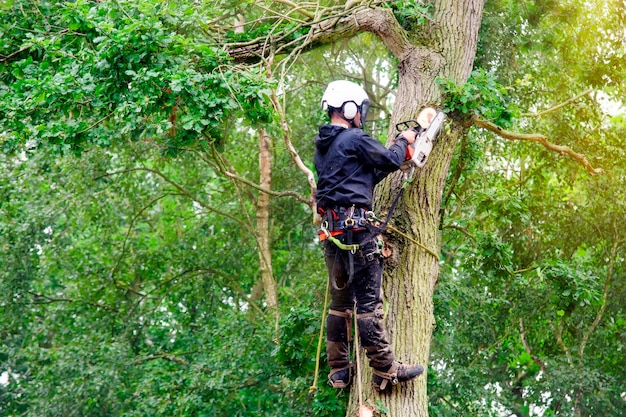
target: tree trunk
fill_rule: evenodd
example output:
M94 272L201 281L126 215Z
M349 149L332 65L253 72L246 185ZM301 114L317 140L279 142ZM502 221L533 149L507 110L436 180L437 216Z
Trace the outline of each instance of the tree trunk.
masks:
M271 257L271 241L270 224L269 220L270 216L269 210L270 206L270 194L263 192L259 192L256 208L256 229L259 252L259 266L260 276L265 294L266 307L278 315L277 285L273 275L273 271ZM270 139L262 128L258 133L259 153L259 167L260 175L259 184L263 189L271 190L271 162Z
M422 42L420 46L413 44L393 51L399 59L399 84L390 127L402 120L414 119L422 106L440 103L441 97L435 81L437 77L448 78L462 84L470 75L474 59L484 0L446 0L435 2L433 17L429 27L419 35ZM389 305L386 320L387 330L398 360L408 363L421 363L427 368L432 332L435 322L433 311L433 295L439 272L439 260L412 242L393 234L388 234L388 243L393 252L386 265L384 279L385 298ZM441 133L425 167L416 170L413 180L394 212L393 225L436 253L440 252L441 242L439 229L441 201L446 177L456 144L466 132L460 121L450 120L450 130ZM392 417L428 417L428 405L426 387L427 373L410 383L395 386L389 394L379 395L372 389L367 362L362 354L360 368L368 371L363 374L363 398L375 404L379 399ZM380 211L388 209L401 186L403 173L398 172L386 179L376 190L375 208ZM358 392L353 390L347 416L355 416L358 405ZM394 33L378 33L387 45L390 39L397 45ZM389 137L393 137L395 132L390 132Z

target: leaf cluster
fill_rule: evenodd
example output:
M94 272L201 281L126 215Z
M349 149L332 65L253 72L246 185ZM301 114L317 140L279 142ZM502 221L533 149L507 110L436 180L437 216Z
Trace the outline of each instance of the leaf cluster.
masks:
M166 158L150 145L137 143L92 150L79 159L32 148L18 159L2 155L0 162L0 241L2 270L0 274L0 374L11 375L7 385L0 385L0 409L2 414L83 416L96 414L144 416L195 415L217 416L230 415L304 416L309 415L330 416L345 408L347 394L337 395L321 377L315 398L309 395L322 310L324 277L318 271L321 253L311 242L312 229L301 220L308 217L300 205L274 202L276 224L274 269L280 278L282 321L274 324L252 293L258 278L258 252L250 232L239 223L204 209L170 185L177 182L201 199L245 217L240 205L232 201L231 182L215 173L214 167L189 152Z
M433 6L433 3L427 3L417 0L396 0L392 1L386 2L386 6L390 7L399 24L407 31L410 32L416 31L426 23L430 18L430 12Z
M475 115L479 115L505 128L511 126L513 117L517 114L514 106L507 97L508 89L499 83L495 75L482 69L478 69L473 71L466 83L459 85L450 80L442 79L436 80L443 93L442 105L445 112L455 114L464 119L468 119Z

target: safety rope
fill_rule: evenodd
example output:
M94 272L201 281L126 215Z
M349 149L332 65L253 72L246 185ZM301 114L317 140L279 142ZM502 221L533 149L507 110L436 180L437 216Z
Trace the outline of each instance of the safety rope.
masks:
M431 255L438 261L440 261L440 256L434 251L422 244L405 233L401 231L393 226L386 224L385 227L388 230L408 240L424 250ZM372 211L368 212L370 222L371 221L382 221L376 217Z
M354 314L353 312L354 324L355 340L354 345L356 365L356 373L358 396L359 407L358 410L360 410L363 405L362 385L360 355L360 343L358 329L357 301L355 297L354 302Z
M313 394L317 391L317 387L320 364L321 350L323 339L324 327L326 316L326 312L328 307L329 297L329 292L330 280L327 279L326 291L325 292L324 304L321 323L320 327L320 331L316 355L316 361L314 379L313 383L309 389L309 393Z

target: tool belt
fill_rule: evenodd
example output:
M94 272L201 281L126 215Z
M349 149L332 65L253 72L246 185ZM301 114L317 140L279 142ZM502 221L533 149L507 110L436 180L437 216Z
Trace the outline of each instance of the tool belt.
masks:
M346 229L351 228L352 232L358 232L367 230L365 226L368 222L367 217L367 213L370 211L366 208L344 207L335 207L331 208L318 208L318 212L322 218L326 223L327 230L333 237L344 233ZM320 231L318 234L321 241L325 240L327 236L324 232Z

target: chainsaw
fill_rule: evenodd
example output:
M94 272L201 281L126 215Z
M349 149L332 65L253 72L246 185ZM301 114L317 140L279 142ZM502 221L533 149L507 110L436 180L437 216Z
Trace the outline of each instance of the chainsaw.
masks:
M396 129L400 132L411 129L416 132L416 138L414 143L409 145L408 152L411 161L415 167L423 168L433 147L433 142L441 129L446 115L442 112L437 112L434 108L428 107L421 111L416 120L412 120L401 122L396 125Z

